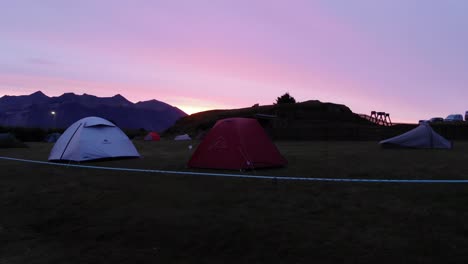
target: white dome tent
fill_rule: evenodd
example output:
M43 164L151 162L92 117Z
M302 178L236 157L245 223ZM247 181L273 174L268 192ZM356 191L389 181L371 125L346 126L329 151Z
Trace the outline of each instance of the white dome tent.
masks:
M187 134L182 134L184 135L179 135L174 138L174 140L178 141L191 140L191 137Z
M452 149L452 143L437 133L432 129L428 123L424 122L417 127L405 133L392 138L387 139L379 142L382 147L392 147L415 148L438 149Z
M105 158L128 157L138 157L140 156L133 144L123 131L115 125L107 120L99 117L86 117L74 123L62 134L53 147L49 156L49 160L54 161L66 160L73 161L85 161Z

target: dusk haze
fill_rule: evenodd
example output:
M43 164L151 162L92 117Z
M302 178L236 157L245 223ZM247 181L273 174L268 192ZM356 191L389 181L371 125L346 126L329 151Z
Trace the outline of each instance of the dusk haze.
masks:
M210 109L225 109L272 104L277 96L289 92L298 101L317 100L347 105L353 112L369 114L372 110L389 112L396 122L415 122L435 116L443 116L468 110L468 15L468 2L459 0L375 1L371 0L275 1L270 0L244 1L134 1L108 0L60 1L56 0L32 1L19 0L0 2L0 96L30 94L39 90L50 96L58 96L66 92L85 93L106 97L121 94L133 102L156 99L177 107L189 114Z

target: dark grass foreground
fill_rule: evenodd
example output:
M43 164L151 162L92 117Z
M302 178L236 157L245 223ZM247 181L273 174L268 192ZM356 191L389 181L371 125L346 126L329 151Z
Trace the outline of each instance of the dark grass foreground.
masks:
M233 179L103 171L74 168L54 167L0 160L0 263L292 263L466 263L468 259L468 184L422 184L289 182L262 180ZM402 150L382 150L373 142L282 142L277 145L289 161L289 168L251 172L258 175L263 174L321 177L468 179L468 143L456 142L454 151ZM96 162L91 165L162 169L184 169L189 155L187 142L137 142L137 147L144 158L135 160L110 161ZM36 143L25 149L0 149L0 155L45 160L52 144Z

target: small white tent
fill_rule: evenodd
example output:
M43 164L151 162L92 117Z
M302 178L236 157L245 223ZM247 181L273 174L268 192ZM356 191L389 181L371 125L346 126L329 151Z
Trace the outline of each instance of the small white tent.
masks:
M191 140L191 137L187 134L182 134L184 135L179 135L174 138L174 140L178 141L187 140Z
M452 143L438 134L432 129L428 123L424 122L417 127L405 133L395 137L384 140L379 142L383 147L394 147L417 148L427 148L448 149L452 148Z
M128 137L117 126L105 119L97 117L86 117L74 123L62 134L53 147L49 156L49 160L56 161L60 160L83 161L105 158L126 157L138 157L140 156L136 149Z

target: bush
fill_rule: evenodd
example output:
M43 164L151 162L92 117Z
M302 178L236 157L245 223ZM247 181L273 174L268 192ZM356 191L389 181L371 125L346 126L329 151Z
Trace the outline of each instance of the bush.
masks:
M274 104L285 104L296 103L296 101L294 97L290 96L290 94L289 93L285 93L285 94L281 96L276 99L276 103Z

